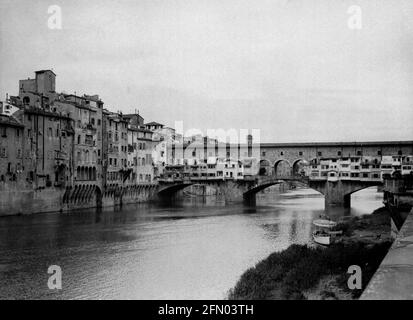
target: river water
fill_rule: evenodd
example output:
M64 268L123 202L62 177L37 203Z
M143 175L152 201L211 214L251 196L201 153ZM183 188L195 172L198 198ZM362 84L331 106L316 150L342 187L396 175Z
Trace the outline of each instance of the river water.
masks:
M226 297L228 290L234 286L242 273L273 252L284 249L294 243L311 244L312 220L324 213L324 200L321 195L310 189L301 189L258 195L256 207L249 207L239 203L226 204L213 198L186 198L174 205L144 204L125 206L121 209L109 208L101 211L87 210L68 213L41 214L0 218L0 299L221 299ZM382 194L377 192L376 188L369 188L352 195L352 209L329 209L328 215L334 216L367 214L382 206ZM49 265L59 265L62 270L62 290L49 290L47 284L50 276L47 272Z

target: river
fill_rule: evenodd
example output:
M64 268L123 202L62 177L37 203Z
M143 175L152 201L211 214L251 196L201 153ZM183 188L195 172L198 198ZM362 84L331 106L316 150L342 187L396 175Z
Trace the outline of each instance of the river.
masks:
M242 273L273 252L284 249L294 243L304 244L311 243L312 220L324 212L324 200L320 194L309 189L299 188L281 193L259 194L256 207L249 207L239 203L226 204L213 198L186 198L173 205L143 204L125 206L121 209L109 208L100 211L86 210L67 213L39 214L0 218L0 299L225 299L228 290L234 286ZM352 209L329 209L330 216L367 214L382 206L382 194L377 192L375 188L369 188L352 195ZM46 272L50 265L59 265L62 270L62 290L49 290L47 284L50 275Z

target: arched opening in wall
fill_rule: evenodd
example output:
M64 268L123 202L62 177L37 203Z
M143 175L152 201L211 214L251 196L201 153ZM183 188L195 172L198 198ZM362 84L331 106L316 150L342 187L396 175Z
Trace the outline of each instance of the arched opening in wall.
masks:
M27 96L26 95L23 99L23 103L24 105L28 105L30 102L30 98Z
M302 176L306 175L308 166L308 162L302 159L296 159L298 160L294 161L292 168L292 174L295 176Z
M92 176L92 180L95 181L96 181L96 177L97 179L96 174L96 169L97 168L93 167Z
M352 214L357 215L370 214L375 210L379 208L383 207L383 191L377 186L370 187L359 189L347 196L351 197L351 210Z
M277 160L274 165L274 175L279 176L287 177L291 176L291 169L292 169L290 164L287 160L281 159L282 160Z
M88 180L93 180L93 172L91 167L89 167L88 170Z
M267 176L271 175L271 166L269 161L267 160L261 160L259 164L259 168L258 175L263 176Z
M77 180L81 180L81 171L80 167L77 167L76 172L76 178Z

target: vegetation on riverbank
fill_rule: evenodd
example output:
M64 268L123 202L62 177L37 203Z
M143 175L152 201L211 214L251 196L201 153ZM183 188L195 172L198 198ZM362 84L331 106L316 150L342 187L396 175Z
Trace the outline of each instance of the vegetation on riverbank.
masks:
M311 247L303 245L293 245L283 251L274 253L243 274L237 284L228 294L228 299L351 299L358 298L385 256L392 242L390 236L390 219L387 210L380 209L371 215L349 219L339 224L345 233L338 242L328 247ZM347 272L349 265L359 265L362 270L362 289L348 290L347 281L349 276Z

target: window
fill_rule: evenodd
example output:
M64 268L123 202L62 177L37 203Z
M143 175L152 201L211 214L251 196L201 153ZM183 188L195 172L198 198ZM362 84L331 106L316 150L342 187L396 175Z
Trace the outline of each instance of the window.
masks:
M399 150L398 153L398 155L402 155L402 150Z
M357 151L357 156L361 156L362 155L362 151L360 150Z
M381 156L382 154L381 150L378 150L377 153L378 156Z
M85 144L92 145L93 145L93 136L91 135L86 135L85 138Z
M301 150L299 153L299 156L302 156L303 154L303 152Z
M339 150L337 153L338 156L341 156L342 154L341 150L340 152Z
M48 137L52 137L53 136L52 132L52 128L50 126L48 129L48 134L47 132L48 136Z
M282 152L281 150L280 155L283 156L284 154L283 150Z
M317 152L318 156L322 156L322 152L320 151Z
M266 152L264 151L262 151L262 156L266 156Z
M100 126L101 124L101 120L99 118L97 121L97 125Z
M1 127L1 136L3 137L7 137L7 128L5 127Z
M80 144L81 144L81 135L78 135L77 143Z
M94 125L95 125L95 119L93 118L91 118L91 124Z

